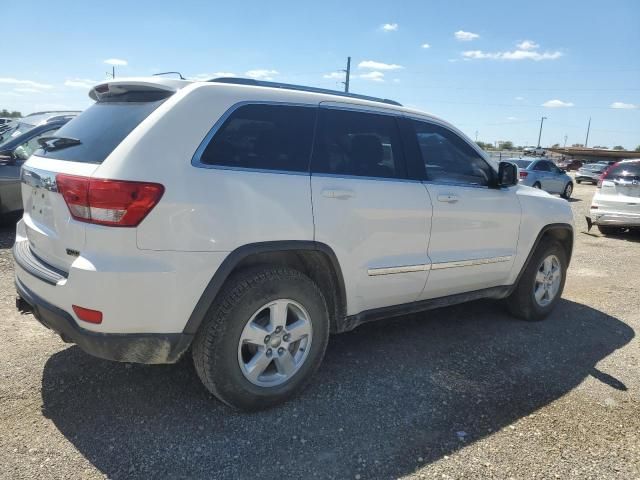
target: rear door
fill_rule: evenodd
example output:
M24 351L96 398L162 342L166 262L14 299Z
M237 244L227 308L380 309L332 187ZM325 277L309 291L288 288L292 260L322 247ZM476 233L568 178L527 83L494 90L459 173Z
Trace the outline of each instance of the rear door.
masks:
M432 265L427 284L420 298L427 299L467 292L506 284L511 271L518 239L521 210L516 194L517 186L505 188L489 188L496 173L483 157L464 139L457 133L443 125L417 119L408 121L407 132L412 132L414 148L408 148L410 154L418 156L423 169L422 177L433 205L433 214L428 252Z
M536 176L536 181L540 184L542 189L546 191L553 191L553 186L554 184L551 173L550 168L547 162L543 160L539 160L533 166L531 170L535 172Z
M150 102L145 92L136 92L132 95L124 94L114 99L105 99L97 102L56 132L55 136L73 141L54 142L45 149L37 150L24 165L22 170L21 187L24 212L23 219L27 238L33 252L49 264L66 271L84 246L86 224L72 219L63 197L58 191L56 178L58 174L90 177L115 148L152 112L165 100L154 95Z
M408 180L402 144L396 116L382 112L355 110L358 106L354 105L349 109L320 107L313 155L311 180L315 231L315 239L332 247L340 263L347 289L349 315L365 310L416 301L425 284L429 266L427 247L431 218L431 205L424 186L417 180Z

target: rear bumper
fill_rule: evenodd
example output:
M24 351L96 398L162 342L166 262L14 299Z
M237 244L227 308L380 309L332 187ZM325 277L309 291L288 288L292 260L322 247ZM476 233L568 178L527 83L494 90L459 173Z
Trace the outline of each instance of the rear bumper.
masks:
M635 227L640 226L640 214L636 214L623 212L608 211L600 209L592 210L589 211L592 224L596 225L625 226L629 227L631 226Z
M69 313L49 303L32 291L16 278L16 286L19 297L29 306L37 320L45 326L59 334L64 341L77 344L83 351L97 357L109 360L150 364L156 364L175 363L190 346L193 336L182 333L171 333L115 334L93 332L80 327Z

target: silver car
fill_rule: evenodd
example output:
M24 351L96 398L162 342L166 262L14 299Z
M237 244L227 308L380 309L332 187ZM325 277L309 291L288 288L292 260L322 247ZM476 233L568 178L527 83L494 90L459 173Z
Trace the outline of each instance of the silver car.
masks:
M519 178L520 184L529 186L541 189L553 194L558 194L566 199L570 198L573 190L573 180L565 171L557 167L551 160L542 158L537 160L519 159L513 159L509 160L517 165L519 169Z
M575 179L577 183L588 182L596 185L601 176L604 172L610 166L605 163L590 163L592 164L587 164L580 168L578 170L575 175Z

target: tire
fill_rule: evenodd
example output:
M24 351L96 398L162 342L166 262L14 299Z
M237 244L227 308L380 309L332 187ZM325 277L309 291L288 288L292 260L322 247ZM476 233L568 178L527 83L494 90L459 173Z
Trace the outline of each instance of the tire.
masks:
M205 387L220 400L233 408L250 411L265 409L283 402L297 393L306 385L321 363L328 342L329 332L329 317L326 302L317 285L306 276L295 270L283 267L258 267L232 275L210 309L194 340L192 354L196 370ZM307 315L310 331L306 338L308 343L302 348L304 340L289 344L284 341L291 324L287 321L281 332L277 334L270 319L276 305L285 304L286 318L300 319ZM295 364L297 355L301 355L297 369L288 376L280 373L280 364L275 361L284 361L283 354ZM260 375L250 380L246 370L255 356L265 366ZM273 334L264 337L264 344L258 346L259 340L247 343L244 332L256 333L255 338L261 338L262 333ZM265 332L254 330L264 326ZM269 318L269 325L264 324Z
M573 191L573 184L570 182L569 181L566 185L564 190L562 194L561 193L562 198L569 199L571 198L571 195Z
M539 182L535 182L533 185L533 188L541 189L541 184Z
M563 291L566 278L567 260L565 251L557 241L546 237L539 244L522 274L514 290L506 300L509 311L515 316L527 321L541 321L549 315L561 297ZM546 299L549 303L537 301L535 294L537 285L538 272L544 267L543 261L554 256L559 268L559 282L552 298Z
M606 236L614 236L623 234L626 230L626 227L609 226L597 225L597 227L601 234L605 235Z
M582 182L582 180L576 179L576 183L581 184Z

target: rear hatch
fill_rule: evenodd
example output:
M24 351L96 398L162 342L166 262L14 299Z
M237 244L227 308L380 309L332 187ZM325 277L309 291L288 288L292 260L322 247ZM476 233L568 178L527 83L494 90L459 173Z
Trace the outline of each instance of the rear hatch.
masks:
M41 139L41 147L24 165L22 171L22 193L24 212L23 219L27 238L32 252L43 261L63 271L68 271L72 263L85 246L85 234L87 223L101 223L91 220L88 207L72 199L87 193L77 189L88 188L89 179L120 143L146 118L176 90L165 85L141 82L135 82L130 85L122 81L97 86L89 96L98 101L57 131L55 136ZM121 189L117 182L107 183L101 189ZM113 210L101 210L107 214L114 214ZM69 208L75 209L73 216Z
M601 208L618 212L640 214L640 162L622 162L616 164L609 168L602 179L599 193L597 203Z

